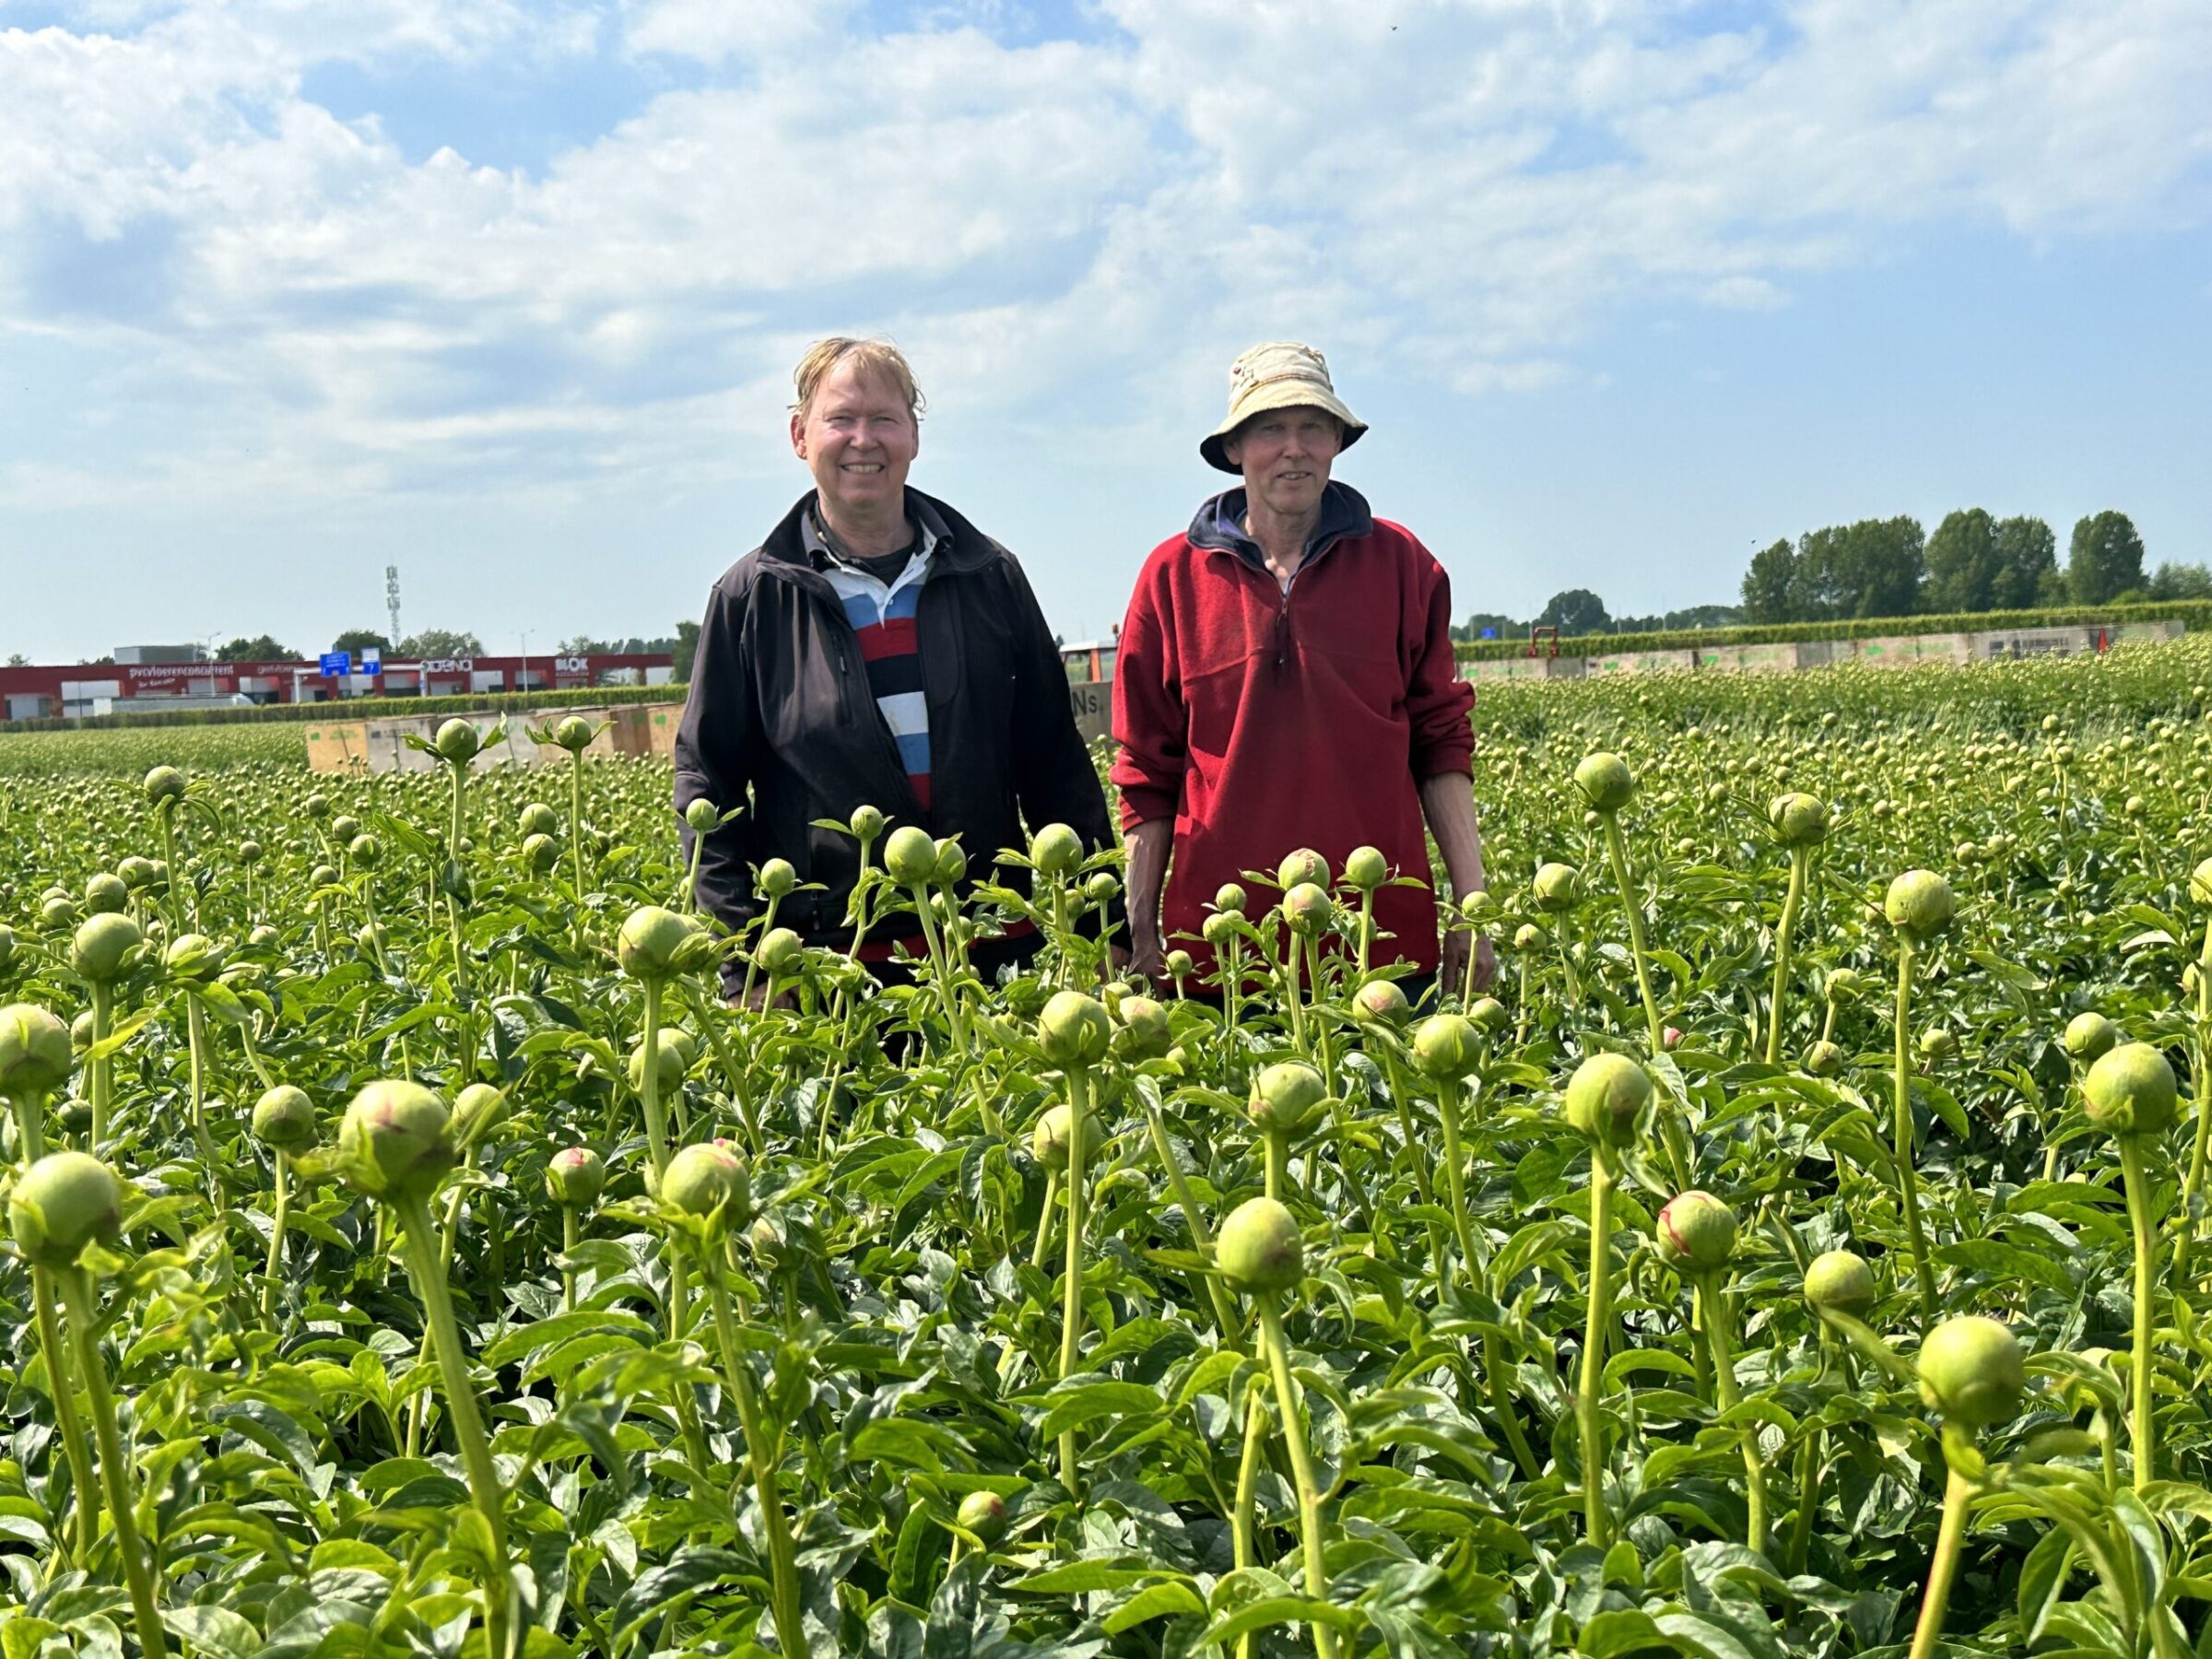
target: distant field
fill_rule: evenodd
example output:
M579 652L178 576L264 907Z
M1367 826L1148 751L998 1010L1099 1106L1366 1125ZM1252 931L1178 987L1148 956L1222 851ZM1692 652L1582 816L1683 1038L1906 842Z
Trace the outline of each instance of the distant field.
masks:
M261 762L291 763L305 769L304 730L298 724L238 724L183 728L123 729L0 733L0 777L46 777L71 774L135 774L165 762L199 773Z

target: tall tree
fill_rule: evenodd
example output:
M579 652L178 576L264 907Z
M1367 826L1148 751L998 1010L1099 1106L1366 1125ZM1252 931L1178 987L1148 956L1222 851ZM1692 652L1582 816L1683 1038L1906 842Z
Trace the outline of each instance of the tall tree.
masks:
M2143 587L2144 543L2126 514L2109 510L2078 520L2072 533L2067 575L2076 603L2086 605L2107 604L2125 593Z
M479 638L470 631L431 629L419 631L402 640L396 648L396 655L403 660L440 660L481 655L484 649Z
M2161 562L2152 574L2147 584L2148 596L2155 600L2197 600L2212 598L2212 571L2203 563Z
M215 661L227 663L299 661L297 653L270 636L265 634L251 639L234 638L218 649L215 654Z
M392 644L387 636L378 631L361 629L354 629L342 631L332 643L329 649L334 653L344 652L358 657L366 651L373 649L384 653L392 653Z
M1947 513L1926 544L1927 580L1924 594L1925 607L1932 612L1976 612L1993 609L1994 585L2000 564L1992 516L1979 507Z
M2049 524L2036 516L2017 516L1998 521L1993 527L1992 540L1997 561L1991 586L1991 607L1996 609L2023 609L2048 602L2050 587L2056 582L2055 536Z
M1610 618L1601 597L1592 590L1578 588L1555 594L1536 618L1537 625L1557 627L1563 635L1604 632L1609 628Z
M1787 538L1778 540L1754 555L1740 587L1744 620L1757 624L1774 624L1804 619L1797 611L1802 599L1797 551Z
M678 683L688 683L690 677L697 649L700 625L695 618L678 621L673 653L672 679Z
M1922 607L1922 589L1926 569L1924 535L1919 522L1906 515L1886 520L1862 520L1844 530L1836 599L1838 614L1859 618L1909 616Z

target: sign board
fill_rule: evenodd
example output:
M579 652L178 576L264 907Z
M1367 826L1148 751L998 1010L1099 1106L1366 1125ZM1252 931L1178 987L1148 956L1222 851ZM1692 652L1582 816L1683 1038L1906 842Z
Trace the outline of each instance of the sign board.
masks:
M584 674L589 672L589 659L585 656L562 656L554 659L554 671L558 674Z
M351 658L349 653L342 652L324 653L320 658L320 673L325 677L344 676L352 673Z
M360 673L376 676L382 672L381 647L366 647L361 653Z
M473 672L475 663L472 655L452 658L426 660L419 665L423 674L464 674Z

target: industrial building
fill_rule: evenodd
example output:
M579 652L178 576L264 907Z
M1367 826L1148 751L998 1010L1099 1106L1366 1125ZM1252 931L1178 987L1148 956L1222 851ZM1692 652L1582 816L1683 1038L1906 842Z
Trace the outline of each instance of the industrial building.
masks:
M342 673L335 660L229 663L205 660L193 647L119 647L112 664L0 667L0 716L12 720L254 704L319 702L371 697L442 696L669 684L673 677L673 658L666 653L465 657L418 661L349 659Z

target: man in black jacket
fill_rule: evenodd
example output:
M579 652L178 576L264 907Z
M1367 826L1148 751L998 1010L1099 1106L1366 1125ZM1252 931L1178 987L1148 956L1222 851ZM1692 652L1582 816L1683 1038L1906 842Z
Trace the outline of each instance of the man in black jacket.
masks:
M846 904L859 870L857 843L815 820L844 822L863 805L959 842L978 869L1046 823L1066 822L1092 851L1110 843L1103 789L1075 725L1056 645L1014 556L945 504L905 485L918 446L919 394L904 358L888 343L839 337L818 343L799 364L790 439L816 485L711 591L676 747L676 810L701 798L746 814L708 835L697 881L699 903L735 930L758 915L753 872L779 855L822 892L795 891L780 903L777 917L812 945L847 946ZM1032 954L1040 943L1031 934L978 945L971 959L982 973ZM875 929L862 954L883 972L915 921L898 913Z

